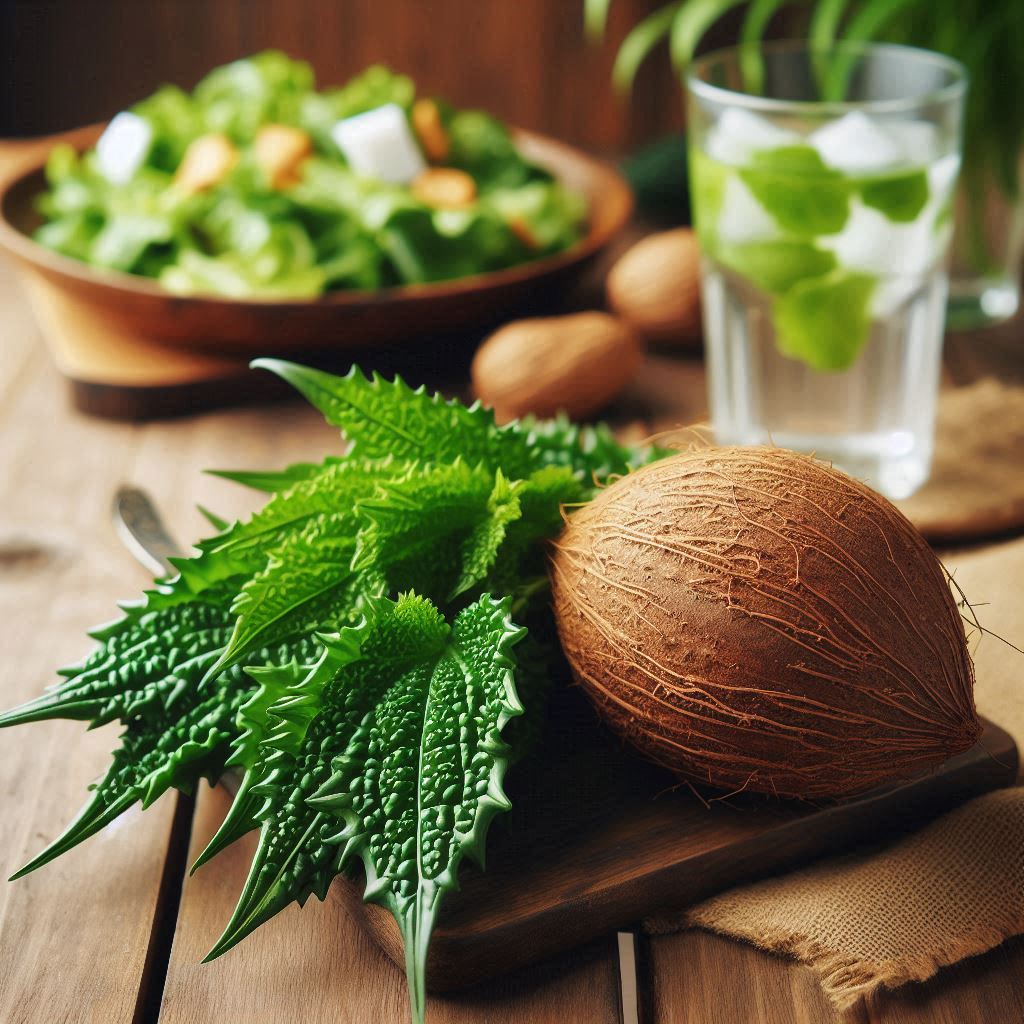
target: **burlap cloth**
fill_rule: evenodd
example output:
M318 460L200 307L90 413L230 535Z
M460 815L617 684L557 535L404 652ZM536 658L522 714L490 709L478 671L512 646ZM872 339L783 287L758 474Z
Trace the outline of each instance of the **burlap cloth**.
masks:
M936 427L935 454L929 481L909 499L896 503L927 538L944 541L973 539L1024 526L1024 387L1006 386L989 377L968 386L944 389L940 395Z
M893 987L926 979L943 966L983 952L1024 931L1024 786L980 796L891 846L822 861L789 874L729 890L678 914L644 922L653 935L698 926L747 941L772 952L793 955L813 969L836 1007L843 1010L879 986ZM946 560L985 628L1017 642L1024 636L1024 539ZM1024 657L989 635L974 639L978 711L1006 728L1024 752Z

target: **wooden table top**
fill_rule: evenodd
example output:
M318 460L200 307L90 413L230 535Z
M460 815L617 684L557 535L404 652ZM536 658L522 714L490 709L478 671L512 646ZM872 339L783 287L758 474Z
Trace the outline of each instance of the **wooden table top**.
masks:
M223 958L205 967L199 962L229 916L249 863L251 837L230 848L190 879L185 866L211 836L228 806L224 790L203 788L194 803L169 792L144 814L136 807L101 833L46 868L14 884L0 883L0 1024L325 1024L406 1021L405 978L360 931L337 899L288 909ZM115 616L114 600L133 596L149 581L116 540L108 518L112 493L120 482L147 487L180 538L198 537L205 529L196 502L229 517L252 510L248 492L200 473L204 467L258 467L315 459L337 447L337 437L314 412L298 404L220 413L165 423L126 425L88 419L71 411L10 268L0 263L0 683L0 704L7 707L26 699L54 680L54 667L78 660L88 650L85 629ZM1024 1020L1024 939L1008 942L991 953L943 971L930 982L874 998L842 1018L833 1013L808 968L701 931L652 939L642 945L639 975L648 1024L1005 1024ZM5 877L60 832L85 799L85 785L104 768L117 735L113 726L87 734L79 723L52 722L6 731L0 742L0 867ZM475 991L430 1000L429 1024L620 1021L615 935L590 948ZM991 369L1020 378L1024 359L1015 354L1016 332L997 332L984 340L961 338L949 348L948 372L961 383ZM701 401L701 364L663 360L647 366L638 390L658 404Z

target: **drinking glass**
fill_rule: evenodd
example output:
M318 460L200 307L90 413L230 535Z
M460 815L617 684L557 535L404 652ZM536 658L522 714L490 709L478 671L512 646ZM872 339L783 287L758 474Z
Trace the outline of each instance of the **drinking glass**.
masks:
M773 444L818 455L895 499L909 495L927 479L931 460L947 288L946 264L952 227L952 202L960 164L961 124L966 80L962 66L950 58L904 46L842 44L823 52L802 43L782 42L719 52L696 61L688 78L690 176L696 225L702 252L702 286L711 417L716 440L725 444Z

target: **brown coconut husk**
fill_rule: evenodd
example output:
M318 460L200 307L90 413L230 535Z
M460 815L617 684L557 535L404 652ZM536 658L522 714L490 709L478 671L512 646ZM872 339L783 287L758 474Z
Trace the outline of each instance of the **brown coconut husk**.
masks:
M776 448L694 450L650 465L612 484L588 505L575 512L554 549L550 571L560 640L577 679L611 727L648 756L695 784L733 791L745 789L811 799L846 798L930 769L974 743L980 731L973 699L973 675L961 617L941 565L917 530L891 503L855 480L810 458Z

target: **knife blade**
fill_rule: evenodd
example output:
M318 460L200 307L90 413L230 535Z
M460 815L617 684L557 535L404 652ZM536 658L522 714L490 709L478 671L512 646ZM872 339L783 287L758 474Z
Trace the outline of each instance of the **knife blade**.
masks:
M171 536L149 495L140 488L121 486L115 493L112 508L112 518L119 537L130 552L142 565L156 577L175 576L177 571L168 559L182 555L181 548Z

